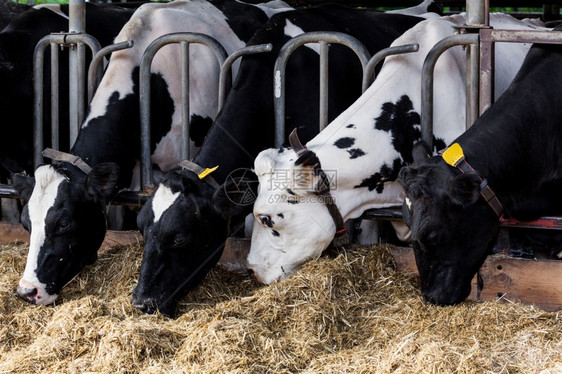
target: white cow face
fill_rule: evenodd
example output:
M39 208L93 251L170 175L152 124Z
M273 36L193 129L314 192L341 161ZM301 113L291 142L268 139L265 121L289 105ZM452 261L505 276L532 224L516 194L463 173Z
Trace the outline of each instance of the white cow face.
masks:
M255 219L250 252L247 261L247 266L259 282L268 284L282 280L299 269L307 261L318 256L327 248L334 237L336 230L335 224L324 202L325 197L318 194L324 184L319 160L313 152L307 151L299 157L293 157L293 161L287 162L286 169L276 165L273 156L279 151L270 149L259 154L255 161L255 171L259 178L259 194L254 206Z
M33 304L46 305L55 301L63 287L69 282L85 267L94 262L97 257L97 251L104 239L106 228L104 209L106 200L115 190L119 170L114 164L104 163L97 165L87 174L70 164L62 163L57 167L48 165L40 166L35 173L35 179L22 176L15 177L15 187L24 198L28 201L22 213L22 223L30 233L30 243L25 270L17 288L17 293L20 298Z

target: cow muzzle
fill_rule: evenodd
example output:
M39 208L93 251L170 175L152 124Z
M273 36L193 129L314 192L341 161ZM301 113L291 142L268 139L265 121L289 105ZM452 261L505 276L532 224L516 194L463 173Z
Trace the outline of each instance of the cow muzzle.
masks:
M37 287L30 283L24 280L21 280L16 290L17 296L23 300L32 304L41 305L47 305L52 303L56 300L58 296L57 294L51 295L48 294L43 287Z

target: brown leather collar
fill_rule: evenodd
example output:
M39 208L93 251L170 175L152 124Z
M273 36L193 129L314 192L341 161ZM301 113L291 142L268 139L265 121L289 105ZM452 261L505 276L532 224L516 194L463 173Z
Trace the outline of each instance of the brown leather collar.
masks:
M207 170L191 161L187 160L181 160L178 164L181 168L189 170L195 173L200 179L209 184L212 188L218 189L220 186L212 176L207 174L203 176L202 172L203 173Z
M51 159L57 161L66 162L71 164L77 167L86 174L88 174L91 172L92 168L78 156L67 153L50 148L45 148L42 152L43 156Z
M323 190L315 192L319 195L323 197L322 201L326 206L336 226L336 231L333 242L335 247L339 247L348 244L348 236L344 221L340 211L337 206L333 197L330 192L329 183L323 183ZM297 130L295 127L289 136L289 142L295 153L299 156L307 150L306 146L302 144L297 134ZM327 180L324 172L320 167L318 170L318 175L321 180Z

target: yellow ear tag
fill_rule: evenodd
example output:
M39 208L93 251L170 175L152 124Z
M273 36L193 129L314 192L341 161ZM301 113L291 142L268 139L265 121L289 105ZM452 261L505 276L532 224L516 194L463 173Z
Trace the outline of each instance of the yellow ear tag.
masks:
M203 179L217 169L219 167L218 165L213 168L207 168L202 172L199 174L198 175L199 179Z
M454 167L461 161L464 157L463 151L461 147L458 143L453 143L442 155L442 156L446 163Z

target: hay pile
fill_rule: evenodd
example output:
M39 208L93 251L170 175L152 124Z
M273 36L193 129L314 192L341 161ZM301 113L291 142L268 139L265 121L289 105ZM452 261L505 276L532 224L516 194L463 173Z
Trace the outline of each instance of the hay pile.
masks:
M353 373L474 372L553 373L562 371L562 314L542 312L526 305L466 302L459 306L445 308L425 305L422 301L414 278L398 273L393 269L392 258L383 246L354 248L334 258L321 258L306 265L302 271L279 284L266 287L218 268L213 270L202 285L184 299L177 320L155 315L143 315L132 307L129 301L138 273L142 248L138 245L117 248L101 253L98 262L86 270L63 291L62 300L54 307L36 307L23 302L14 297L14 289L23 270L27 245L0 247L0 342L0 373Z

